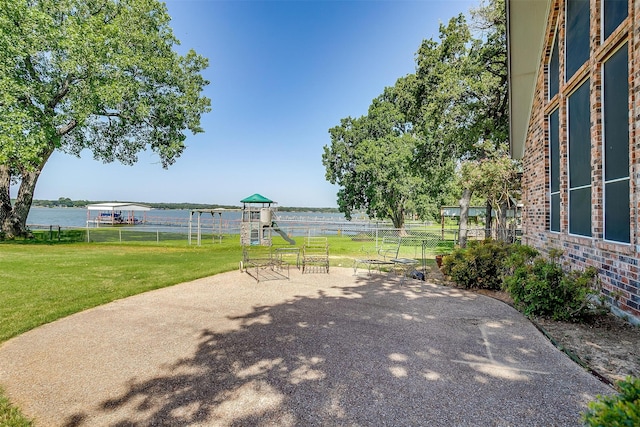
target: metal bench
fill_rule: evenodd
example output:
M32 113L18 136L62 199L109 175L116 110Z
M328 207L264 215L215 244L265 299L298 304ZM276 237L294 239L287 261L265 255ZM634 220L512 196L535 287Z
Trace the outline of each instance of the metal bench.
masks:
M316 271L329 273L329 245L326 237L308 237L302 251L302 273Z
M392 259L397 259L401 242L400 238L384 237L382 243L379 248L370 250L362 249L368 256L361 258L354 259L354 275L357 275L358 266L367 265L368 274L370 275L372 268L377 268L380 273L382 270L382 266L394 266Z
M289 264L283 261L281 257L276 255L270 247L255 246L257 247L243 247L243 259L240 264L240 271L245 272L254 278L258 282L268 280L289 279Z

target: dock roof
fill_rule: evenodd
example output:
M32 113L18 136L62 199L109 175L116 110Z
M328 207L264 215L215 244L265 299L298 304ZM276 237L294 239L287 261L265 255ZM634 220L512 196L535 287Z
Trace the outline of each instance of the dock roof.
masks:
M151 207L144 205L132 203L124 202L107 202L103 203L91 204L87 206L87 210L112 211L121 211L123 210L128 211L147 211L151 210Z

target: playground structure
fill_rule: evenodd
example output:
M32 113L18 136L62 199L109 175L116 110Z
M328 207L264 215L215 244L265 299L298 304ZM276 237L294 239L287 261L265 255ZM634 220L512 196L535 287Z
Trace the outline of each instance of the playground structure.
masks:
M218 233L217 237L220 242L222 241L222 217L223 213L238 211L238 209L219 208L215 209L193 209L190 211L188 225L188 242L190 246L194 237L194 229L195 227L195 239L199 247L201 245L202 237L202 225L201 220L202 214L211 214L214 220L217 213L218 215ZM194 225L194 217L196 217L196 224ZM215 238L215 230L214 232L214 240Z
M272 247L272 231L278 232L290 245L295 245L295 241L279 228L273 220L273 214L276 209L275 202L257 193L242 200L242 215L240 227L240 236L243 249L243 259L240 263L240 270L246 272L258 281L273 279L289 279L289 265L283 259L283 253Z
M288 236L285 232L278 227L278 224L273 221L273 214L277 209L275 202L259 194L254 194L242 200L242 216L240 229L241 243L242 246L250 246L255 245L268 246L272 246L272 231L278 233L286 241L291 245L295 245L295 241Z
M273 221L274 213L277 209L275 202L259 194L255 194L240 201L243 205L241 209L229 209L225 208L211 209L194 209L190 211L188 225L189 229L188 234L188 241L190 246L195 239L197 245L201 245L202 237L202 227L201 218L203 214L211 214L215 223L216 214L218 217L218 239L222 240L222 214L241 210L240 232L241 244L243 247L248 246L272 246L272 232L276 232L286 241L291 245L295 245L295 241L284 231L279 228L277 223Z

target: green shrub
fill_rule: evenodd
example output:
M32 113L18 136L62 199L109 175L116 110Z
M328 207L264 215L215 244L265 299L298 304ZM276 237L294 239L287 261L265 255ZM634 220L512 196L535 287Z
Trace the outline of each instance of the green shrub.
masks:
M461 248L454 250L452 254L443 258L443 273L450 276L453 281L466 288L492 289L494 290L501 289L502 283L502 273L504 266L504 260L509 251L509 244L488 239L481 242L473 241L469 242L467 248Z
M551 259L547 260L528 252L512 256L505 265L510 273L505 276L504 283L514 302L526 315L537 315L550 316L557 320L579 319L592 312L594 297L599 294L597 272L595 268L590 267L583 271L564 272L558 260L561 253L557 251L550 251Z
M457 249L450 255L443 258L443 272L459 285L468 288L491 289L507 289L518 308L526 315L537 315L550 316L557 320L581 319L594 311L596 298L599 293L599 284L596 268L590 267L583 271L565 272L558 261L562 253L557 250L550 250L550 260L543 259L536 250L528 246L515 244L511 245L491 240L480 242L469 242L467 249Z
M628 377L623 381L618 382L620 393L614 396L598 396L598 400L593 402L589 403L587 412L583 413L583 420L587 426L594 427L605 426L609 427L628 426L640 426L640 379L632 377Z
M534 259L539 255L538 251L530 246L518 244L510 245L510 249L508 255L504 260L505 274L510 275L514 274L515 269L523 265L532 264Z

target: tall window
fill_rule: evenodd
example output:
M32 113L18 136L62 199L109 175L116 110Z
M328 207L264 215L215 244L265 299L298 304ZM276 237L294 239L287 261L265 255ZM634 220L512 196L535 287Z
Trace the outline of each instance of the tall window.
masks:
M558 37L557 32L554 38L553 45L551 55L549 62L549 71L548 75L549 81L549 99L553 98L557 94L559 90L559 56Z
M628 15L628 0L604 0L602 7L603 36L603 40L606 40Z
M560 180L559 127L559 112L557 108L549 117L550 164L550 230L556 232L560 232Z
M629 121L628 52L626 43L604 63L603 90L604 162L604 239L613 241L629 243L630 239L629 154Z
M578 235L591 236L591 152L590 123L590 80L586 79L568 98L568 161L569 183L569 233Z
M590 25L589 0L567 0L566 9L566 80L568 81L575 73L589 58L589 38Z

